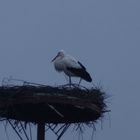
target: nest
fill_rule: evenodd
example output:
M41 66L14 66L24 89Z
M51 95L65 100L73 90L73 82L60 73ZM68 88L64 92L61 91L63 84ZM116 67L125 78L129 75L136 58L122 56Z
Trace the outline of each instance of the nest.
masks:
M21 128L25 133L26 125L31 123L36 124L42 122L46 124L46 129L52 130L58 137L58 140L69 127L73 123L75 124L76 130L80 128L85 124L90 127L94 125L94 121L95 122L102 117L103 117L105 112L108 112L107 107L105 102L106 94L99 89L95 88L88 89L84 87L76 85L68 86L70 85L65 85L56 87L40 85L35 85L25 84L27 85L15 86L0 86L0 117L2 121L5 120L9 123L16 132L21 140L22 140L16 128Z
M73 123L84 122L95 121L102 116L105 111L106 113L106 106L104 102L104 96L105 94L98 89L83 89L76 86L74 87L60 86L62 87L40 86L35 86L28 85L24 86L2 87L0 87L0 117L4 118L11 119L28 122L32 122L36 123L42 121L40 122L51 123Z

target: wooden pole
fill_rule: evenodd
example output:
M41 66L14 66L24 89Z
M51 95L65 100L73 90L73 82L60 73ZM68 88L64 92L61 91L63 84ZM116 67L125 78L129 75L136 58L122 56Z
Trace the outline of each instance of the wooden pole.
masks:
M43 122L39 122L37 125L37 140L45 140L45 123Z

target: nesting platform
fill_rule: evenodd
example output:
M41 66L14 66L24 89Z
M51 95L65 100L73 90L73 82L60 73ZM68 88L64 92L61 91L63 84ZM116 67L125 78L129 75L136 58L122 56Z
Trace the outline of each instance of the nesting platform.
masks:
M105 93L103 92L99 89L93 89L95 88L88 89L76 86L68 87L70 86L61 86L57 87L45 86L40 86L25 85L21 86L12 86L8 87L2 86L0 88L0 118L11 119L20 121L36 123L41 122L58 124L56 123L75 123L88 122L92 121L93 122L99 119L107 110L106 111L105 97Z

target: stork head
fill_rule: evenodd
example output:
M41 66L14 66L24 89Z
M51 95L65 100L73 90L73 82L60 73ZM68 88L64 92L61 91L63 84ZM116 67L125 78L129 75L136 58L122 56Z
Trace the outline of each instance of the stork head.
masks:
M51 60L53 61L51 62L53 62L57 59L62 59L64 57L65 53L65 51L64 50L60 50L57 54L55 58Z

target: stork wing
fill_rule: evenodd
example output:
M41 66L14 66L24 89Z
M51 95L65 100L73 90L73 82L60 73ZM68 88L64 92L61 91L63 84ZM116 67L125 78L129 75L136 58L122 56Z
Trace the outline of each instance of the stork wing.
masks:
M69 68L73 68L80 69L85 67L81 64L81 63L77 61L72 57L68 56L70 57L65 57L63 60L64 65L65 63L66 68L69 67Z
M73 59L68 59L65 64L66 65L66 69L72 73L76 75L74 76L76 76L80 77L89 82L93 81L92 80L91 76L89 74L86 70L86 69L80 62Z
M85 71L86 69L82 64L82 63L78 61L78 63Z

